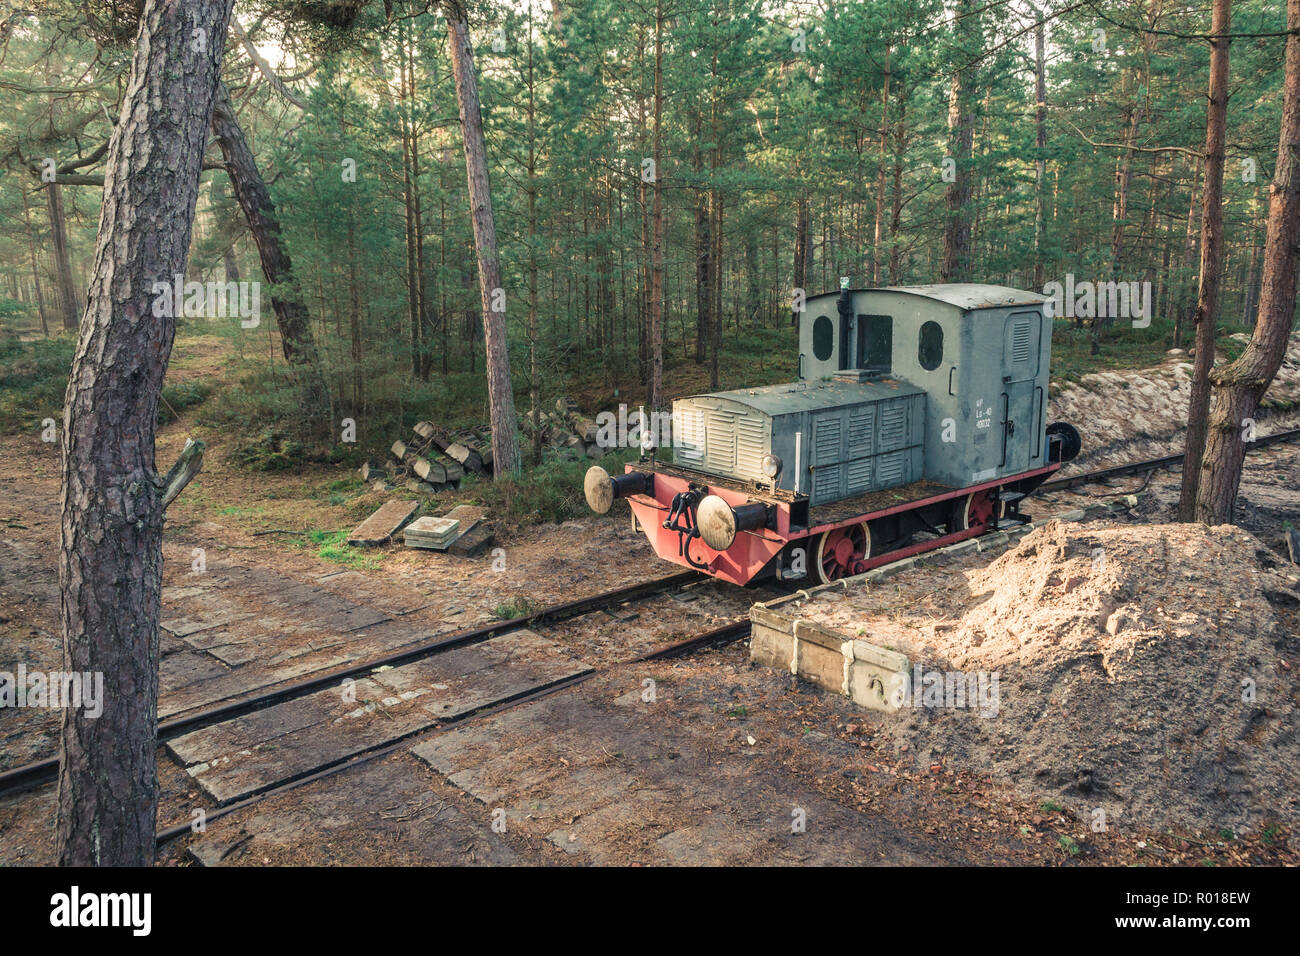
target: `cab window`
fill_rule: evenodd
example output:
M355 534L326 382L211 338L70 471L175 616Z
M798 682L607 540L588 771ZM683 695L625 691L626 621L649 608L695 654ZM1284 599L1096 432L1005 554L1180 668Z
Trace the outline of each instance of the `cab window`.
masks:
M887 373L891 370L892 354L892 317L887 315L876 315L858 314L857 319L858 337L858 368Z
M918 353L918 362L926 371L932 371L938 368L943 360L943 329L937 322L927 321L921 326L919 338Z

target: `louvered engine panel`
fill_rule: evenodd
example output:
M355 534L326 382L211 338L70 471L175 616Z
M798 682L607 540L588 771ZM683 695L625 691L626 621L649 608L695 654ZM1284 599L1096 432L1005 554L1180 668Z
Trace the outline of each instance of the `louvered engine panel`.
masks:
M686 399L675 404L675 428L674 461L679 465L737 479L755 481L764 480L761 469L763 457L770 452L771 421L760 413L735 407L716 407Z
M890 453L878 455L874 460L876 465L875 474L876 481L879 487L887 487L905 483L913 478L908 474L908 457L906 451L896 451Z
M849 427L847 457L851 459L869 455L874 452L875 405L869 405L849 410Z
M708 414L706 429L706 445L705 468L709 471L725 475L734 475L736 471L735 415L713 408Z
M810 499L812 506L836 500L844 497L843 482L844 465L827 465L814 469Z
M864 493L871 488L873 472L872 459L865 457L847 463L845 467L846 475L845 493L849 496Z
M880 409L879 441L876 450L880 452L893 451L906 444L908 437L908 424L907 407L902 404L889 404Z
M813 433L812 465L816 466L842 461L842 414L838 409L814 420Z
M676 409L676 433L674 437L674 462L685 467L699 469L703 467L705 459L705 415L703 410L688 402L680 402Z
M769 444L767 420L750 416L744 416L736 419L734 423L736 473L741 476L755 480L759 480L762 474L761 466L763 457L768 453Z

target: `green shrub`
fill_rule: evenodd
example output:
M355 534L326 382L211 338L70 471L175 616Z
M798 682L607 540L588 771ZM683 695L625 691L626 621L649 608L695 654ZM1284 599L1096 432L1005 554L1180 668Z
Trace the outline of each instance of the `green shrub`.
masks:
M321 559L344 565L351 568L364 569L372 569L378 567L380 563L376 557L367 554L361 550L346 543L348 531L328 532L314 530L308 532L307 539L314 545L318 545L317 556Z
M235 459L250 469L269 472L287 470L306 461L305 447L302 442L288 437L274 428L263 428L252 438L234 447L233 452Z
M569 461L558 459L544 459L541 465L535 468L525 465L519 477L496 480L468 477L461 489L470 492L494 515L519 525L564 522L590 513L586 505L583 492L583 479L587 470L594 463L588 459ZM621 473L623 463L636 457L636 450L622 450L605 456L599 463L612 473Z
M186 409L203 404L209 397L212 391L211 387L201 380L193 380L164 386L158 413L158 424L163 425L176 420L178 415Z
M60 419L71 365L75 350L75 341L68 337L24 341L13 339L0 339L0 428L11 433L29 429L37 430L45 417Z

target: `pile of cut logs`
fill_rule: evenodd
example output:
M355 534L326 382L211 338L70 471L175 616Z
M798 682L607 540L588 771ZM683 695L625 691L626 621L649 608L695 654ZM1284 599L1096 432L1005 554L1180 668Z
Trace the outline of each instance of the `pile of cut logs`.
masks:
M599 459L605 451L596 444L598 428L595 422L581 413L577 404L565 396L557 400L554 413L540 411L539 418L544 443L550 446L560 457L574 460L586 457ZM531 435L532 416L524 416L524 432Z
M494 467L490 428L477 426L447 431L426 420L415 424L411 438L394 442L390 450L390 457L382 467L368 461L359 470L361 477L377 491L391 491L399 487L430 494L449 488L458 488L461 479L467 474L490 475ZM595 422L581 413L576 403L563 397L557 401L555 412L540 412L539 418L545 444L554 456L571 460L601 457L604 452L596 443L598 429ZM526 413L520 416L521 436L530 441L532 433L531 416Z
M368 461L360 470L361 477L378 491L388 491L399 485L411 491L432 493L449 488L457 488L466 473L491 474L493 458L489 431L481 428L467 428L447 433L427 420L415 424L411 439L396 441L390 448L390 458L381 468Z

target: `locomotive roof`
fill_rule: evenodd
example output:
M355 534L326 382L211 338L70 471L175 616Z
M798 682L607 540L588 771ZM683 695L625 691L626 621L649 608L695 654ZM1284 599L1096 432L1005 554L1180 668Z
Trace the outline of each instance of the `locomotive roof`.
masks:
M950 283L911 286L852 289L851 293L880 292L906 294L934 300L965 310L972 310L1042 303L1046 298L1040 294L1004 286L969 283ZM813 296L808 300L839 297L837 291Z
M832 380L806 381L687 396L687 398L721 398L731 400L771 416L775 416L920 394L923 390L899 379L886 377L875 381L859 382L848 382Z

